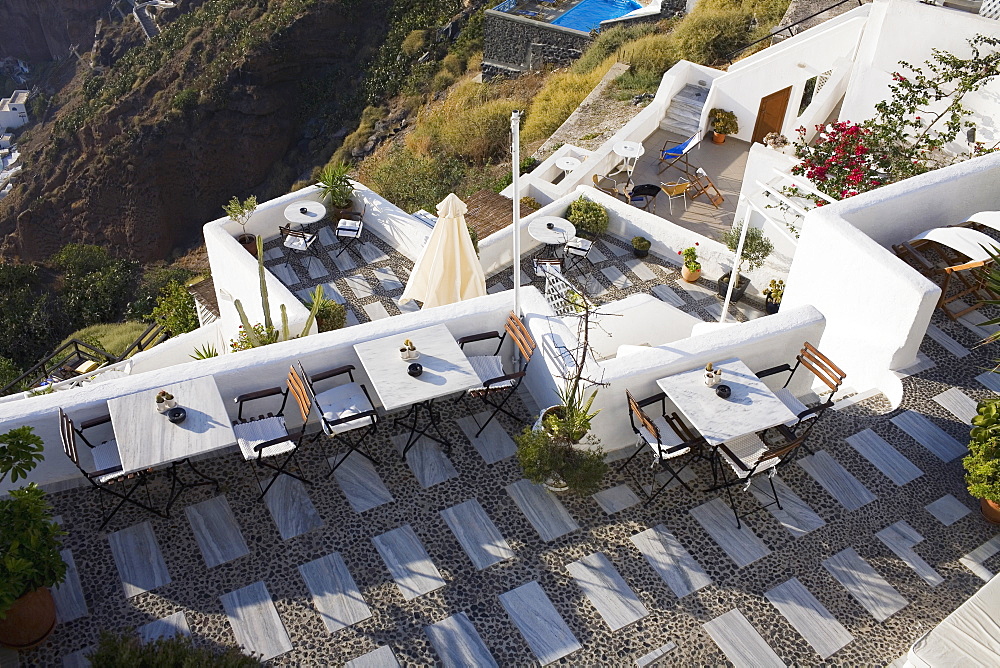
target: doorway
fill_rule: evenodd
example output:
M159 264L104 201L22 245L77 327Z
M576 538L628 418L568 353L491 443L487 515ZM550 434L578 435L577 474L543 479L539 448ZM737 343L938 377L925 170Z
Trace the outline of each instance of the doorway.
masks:
M759 110L751 141L753 143L762 142L764 136L771 132L781 132L792 88L791 86L761 98Z

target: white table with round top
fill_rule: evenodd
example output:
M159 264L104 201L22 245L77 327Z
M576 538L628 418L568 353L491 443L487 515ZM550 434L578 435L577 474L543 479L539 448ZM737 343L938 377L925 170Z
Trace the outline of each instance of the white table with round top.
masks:
M326 209L323 204L315 201L308 201L304 200L291 203L285 208L284 213L285 219L293 223L305 225L318 222L323 219L326 214Z
M556 166L566 174L570 173L581 165L582 161L572 156L565 156L556 160Z
M625 140L614 143L613 147L613 152L623 159L628 178L627 186L630 180L637 163L638 158L642 156L645 151L643 145L639 142Z
M575 226L569 221L563 218L555 216L542 216L534 219L528 224L528 233L535 240L545 245L545 252L550 257L557 257L556 249L562 246L576 235Z

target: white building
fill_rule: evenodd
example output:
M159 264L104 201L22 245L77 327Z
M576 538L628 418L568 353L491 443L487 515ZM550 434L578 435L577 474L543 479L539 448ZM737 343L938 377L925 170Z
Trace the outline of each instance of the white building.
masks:
M28 116L26 106L29 93L27 90L15 90L9 98L0 99L0 128L16 128L25 125L28 121Z

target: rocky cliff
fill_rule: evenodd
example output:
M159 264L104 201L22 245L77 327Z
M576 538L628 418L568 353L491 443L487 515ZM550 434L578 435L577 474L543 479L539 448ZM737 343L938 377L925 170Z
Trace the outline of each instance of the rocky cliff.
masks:
M89 50L93 42L97 19L108 14L109 0L4 0L0 5L0 57L11 56L36 62L68 57L70 45L78 44L81 53Z

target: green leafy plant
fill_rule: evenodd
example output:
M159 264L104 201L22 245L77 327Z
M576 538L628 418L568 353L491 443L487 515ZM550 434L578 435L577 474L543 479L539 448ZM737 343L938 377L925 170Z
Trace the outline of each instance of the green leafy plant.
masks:
M721 109L722 108L714 108L709 111L710 122L715 133L727 135L738 133L739 129L737 118L734 112Z
M643 236L637 236L632 238L631 242L634 249L640 251L648 251L651 246L651 242Z
M566 219L573 223L576 228L596 237L605 233L609 225L609 216L607 210L599 204L582 196L571 203L566 212Z
M699 246L697 241L694 246L686 248L682 251L678 251L678 254L683 256L683 262L685 267L691 272L696 272L700 271L702 267L697 258L697 250L695 246Z
M150 642L142 642L134 633L118 634L102 630L97 647L87 657L92 665L104 668L133 668L137 666L146 666L158 668L193 668L197 666L210 666L214 668L255 668L263 665L258 659L244 655L237 647L198 645L189 637L181 635L169 638L160 638Z
M227 204L222 207L231 220L240 224L243 229L243 234L246 234L246 226L256 209L258 205L256 197L252 195L241 202L235 195Z
M60 555L61 543L59 538L66 533L52 520L52 509L46 500L44 491L35 484L11 490L8 498L0 499L0 619L6 618L6 613L18 598L41 587L49 587L60 583L65 579L66 566ZM0 483L10 475L12 481L25 477L42 459L42 441L29 426L21 426L0 436Z
M189 355L192 359L201 360L218 356L218 352L216 348L213 344L207 343L202 346L196 348L193 355Z
M542 208L542 205L534 198L530 196L525 196L520 198L520 205L525 208L529 208L535 210Z
M318 290L310 294L310 299L306 304L311 310L316 302L320 302L319 306L316 311L316 317L317 327L319 332L324 332L337 330L343 328L346 324L346 310L345 306L333 300L322 297L322 292ZM319 296L317 301L317 292Z
M81 244L67 244L51 258L52 265L63 272L63 286L59 299L64 322L69 323L71 330L98 323L118 321L125 312L139 276L138 264L133 261L115 258L104 248L95 245Z
M737 273L742 270L742 264L746 263L748 270L752 271L762 266L766 259L773 251L773 244L760 228L749 227L744 242L742 253L736 268ZM738 247L743 223L724 232L722 240L730 250L735 253Z
M963 460L963 465L966 471L965 479L970 493L974 497L1000 504L1000 400L992 399L979 402L977 409L977 415L973 417L968 447L970 452Z
M152 318L174 336L197 329L200 325L193 297L181 283L174 281L165 286L158 299L152 313Z
M350 209L353 205L352 195L353 197L354 188L348 176L350 166L344 163L329 163L321 170L318 176L319 188L323 197L329 198L332 207L339 209Z
M594 450L578 449L560 441L543 429L533 429L527 426L522 432L514 437L518 447L517 456L527 478L532 481L540 484L552 480L557 480L565 484L568 489L582 496L588 495L597 491L607 470L603 452L599 449Z
M771 279L768 285L762 292L766 299L775 304L780 304L783 297L784 288L785 288L783 280L777 279L779 280Z

